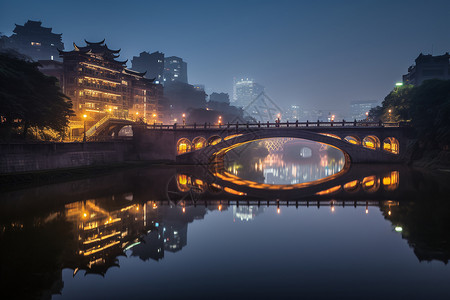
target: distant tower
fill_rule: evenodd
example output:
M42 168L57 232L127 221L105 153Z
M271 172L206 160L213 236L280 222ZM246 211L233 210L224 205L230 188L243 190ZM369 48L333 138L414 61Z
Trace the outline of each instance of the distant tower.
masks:
M243 79L234 82L233 91L233 105L240 107L245 107L251 103L256 97L264 91L265 87L257 83L252 79Z
M138 57L134 56L132 60L132 69L139 72L146 73L145 77L151 79L155 79L155 83L163 83L164 65L164 53L158 52L149 53L147 52L141 52Z
M164 82L171 82L175 81L182 82L187 84L188 83L187 72L187 63L183 61L183 59L179 57L173 56L169 57L166 57L164 61Z
M7 40L5 47L15 49L19 52L29 57L35 61L42 60L60 60L58 49L60 50L64 50L64 45L61 39L62 34L58 34L52 33L52 28L41 27L42 22L38 21L32 21L28 20L24 25L16 25L14 32Z

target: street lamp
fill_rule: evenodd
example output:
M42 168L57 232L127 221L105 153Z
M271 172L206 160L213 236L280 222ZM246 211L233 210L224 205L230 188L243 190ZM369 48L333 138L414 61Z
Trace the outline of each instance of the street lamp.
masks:
M186 117L185 113L182 114L183 126L185 126L186 122Z
M331 118L331 122L334 122L335 118L335 115L332 115Z
M220 115L219 118L218 122L219 126L222 124L222 118Z
M85 114L83 115L84 121L84 131L83 142L86 142L86 121L87 115Z

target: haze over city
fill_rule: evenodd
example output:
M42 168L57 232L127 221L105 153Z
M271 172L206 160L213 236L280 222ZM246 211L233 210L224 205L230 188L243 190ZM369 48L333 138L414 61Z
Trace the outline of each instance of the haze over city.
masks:
M23 24L28 20L40 20L44 26L53 28L53 32L61 33L66 50L72 49L72 43L84 44L83 40L98 41L105 39L111 49L122 49L120 59L130 59L143 51L161 51L167 56L175 55L183 58L188 64L188 76L190 84L205 84L207 94L214 92L225 92L232 95L233 78L252 78L265 87L268 95L282 106L297 104L304 108L314 108L328 110L346 110L350 101L381 100L388 94L420 53L442 55L450 48L450 1L444 1L322 1L307 3L288 1L152 1L78 1L76 5L68 1L5 1L0 4L0 33L10 36L15 24Z

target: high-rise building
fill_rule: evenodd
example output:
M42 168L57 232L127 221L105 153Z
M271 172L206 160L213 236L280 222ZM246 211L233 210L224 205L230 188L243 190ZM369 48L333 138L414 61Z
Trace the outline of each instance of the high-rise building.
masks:
M169 57L164 58L164 82L171 82L176 81L184 83L188 83L187 70L187 63L183 61L183 59L179 57L173 56Z
M74 121L89 121L89 125L92 125L105 116L110 114L120 117L132 117L136 119L142 119L150 123L159 122L162 118L159 106L159 100L162 94L162 85L154 84L151 79L144 78L145 73L141 73L126 68L125 61L117 61L120 50L110 50L103 41L99 42L86 42L86 46L80 47L74 43L74 51L59 51L63 61L63 92L71 98L73 103L73 108L76 114ZM80 133L72 132L75 136Z
M370 110L370 109L375 107L380 103L377 101L352 101L350 104L350 120L363 120L367 118L367 114Z
M254 100L264 91L265 87L257 83L252 79L245 78L247 79L241 79L235 82L233 88L233 101L232 105L245 108L248 105Z
M13 35L5 39L5 43L4 47L14 49L35 61L42 60L60 60L58 50L64 50L64 45L61 39L62 34L58 34L52 33L52 28L42 27L42 22L38 21L32 21L28 20L24 25L16 25Z
M421 54L417 57L415 61L415 65L409 67L407 74L403 75L403 84L408 84L418 86L424 81L430 79L437 79L450 80L450 55L448 52L443 55L438 56L426 55Z
M149 53L147 52L141 52L139 56L134 56L132 60L132 69L139 72L146 72L145 78L154 79L156 83L163 83L164 67L164 53L158 52Z

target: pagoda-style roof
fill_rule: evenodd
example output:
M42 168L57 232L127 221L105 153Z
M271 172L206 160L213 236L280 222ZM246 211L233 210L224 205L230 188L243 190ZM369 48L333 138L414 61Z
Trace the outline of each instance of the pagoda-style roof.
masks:
M101 40L103 41L97 42L91 42L84 40L87 46L78 46L74 41L73 45L75 50L69 51L60 51L60 55L68 54L81 53L96 57L105 60L110 61L124 65L129 60L121 61L114 60L120 56L119 52L121 51L120 49L116 50L109 49L105 43L105 39Z
M140 77L144 77L147 72L148 71L142 72L140 72L125 68L124 70L123 70L125 74L133 75L136 76Z
M52 33L52 28L48 27L43 27L41 21L33 21L29 20L23 25L21 25L15 24L15 27L13 31L16 35L20 35L39 34L48 34L49 36L53 36L60 39L62 35L63 34Z

